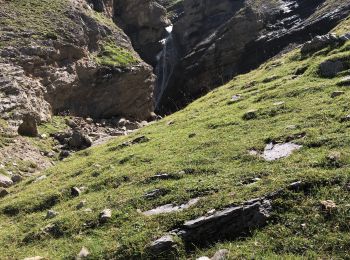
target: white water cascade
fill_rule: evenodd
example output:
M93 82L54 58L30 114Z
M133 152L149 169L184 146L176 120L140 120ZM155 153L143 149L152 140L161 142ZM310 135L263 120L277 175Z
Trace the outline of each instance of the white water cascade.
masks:
M170 77L171 77L174 69L174 65L177 53L175 46L172 32L173 28L173 24L165 28L168 34L166 38L160 41L163 45L163 50L158 54L157 59L156 73L157 75L157 83L155 91L156 108L158 108L159 104L164 93L168 85Z

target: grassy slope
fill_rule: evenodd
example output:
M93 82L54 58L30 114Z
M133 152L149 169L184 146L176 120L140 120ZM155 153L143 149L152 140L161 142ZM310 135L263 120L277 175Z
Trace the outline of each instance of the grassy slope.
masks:
M349 122L341 122L341 118L350 114L348 89L335 86L340 77L332 79L323 79L317 76L317 67L320 62L333 56L350 57L350 42L342 47L322 51L308 58L301 58L297 50L277 60L270 61L251 73L240 76L224 86L196 101L185 109L141 130L132 136L116 139L104 145L81 152L46 172L49 178L37 183L26 181L11 189L12 195L0 201L0 259L8 259L39 255L57 259L74 257L84 245L92 254L92 259L105 258L147 258L144 248L146 244L187 220L200 216L214 208L218 209L232 203L238 203L276 190L296 180L307 180L315 185L308 193L285 193L283 198L274 202L274 214L269 225L256 231L248 238L218 243L209 248L198 249L188 254L180 252L181 258L212 254L218 248L229 248L231 257L282 258L324 257L346 258L350 249L349 204L350 195L342 186L350 180L349 168L350 156ZM270 140L281 141L305 133L303 138L296 137L295 143L303 145L302 149L288 158L273 162L268 162L248 154L249 149L262 149ZM137 209L146 210L171 202L179 204L197 196L203 197L196 206L182 212L150 217L142 216ZM145 182L147 178L159 172L175 173L186 169L189 173L177 180ZM325 216L319 210L319 200L333 199L339 207L331 216ZM142 194L156 188L166 188L170 193L155 200L145 200ZM151 141L121 149L117 148L123 141L146 135ZM104 225L98 224L98 214L105 208L113 209L113 219ZM72 186L86 186L89 190L77 198L72 198L69 191ZM258 109L258 118L247 121L241 118L250 109ZM40 230L47 225L54 223L57 227L53 235L44 235ZM82 200L86 200L91 213L76 209L76 205ZM243 95L243 101L229 105L230 96L238 93ZM59 212L58 216L49 220L44 219L48 208ZM244 180L260 176L260 182L244 186ZM333 99L330 93L341 88L346 94ZM293 79L296 69L308 67L303 75ZM331 152L340 154L336 162L326 159ZM283 105L275 106L274 102L285 101ZM173 125L166 124L173 119Z

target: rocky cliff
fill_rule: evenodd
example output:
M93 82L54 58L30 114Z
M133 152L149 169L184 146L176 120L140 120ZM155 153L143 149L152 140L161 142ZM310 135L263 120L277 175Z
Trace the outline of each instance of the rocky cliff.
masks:
M107 15L95 11L84 1L58 1L16 0L12 1L1 1L0 22L0 36L1 40L0 49L0 114L3 119L21 120L23 114L29 111L34 112L42 122L57 114L66 114L80 116L88 116L98 118L106 118L114 116L124 116L142 120L150 118L153 108L153 91L155 79L151 66L142 61L132 47L131 42L125 33L115 25L108 15L113 9L107 5L103 7Z
M307 1L291 0L275 1L223 0L215 1L193 0L184 0L177 4L177 8L171 7L176 14L174 21L174 37L178 46L179 55L173 75L161 102L160 111L165 112L173 111L213 88L226 82L237 74L249 71L293 44L301 44L316 35L326 33L350 13L350 1L345 0L339 1Z

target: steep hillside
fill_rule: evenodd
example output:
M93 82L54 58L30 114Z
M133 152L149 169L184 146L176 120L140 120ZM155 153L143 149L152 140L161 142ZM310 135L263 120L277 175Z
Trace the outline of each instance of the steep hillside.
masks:
M80 257L89 254L90 259L149 259L194 258L206 255L210 257L219 249L228 249L228 258L289 259L307 258L346 259L350 248L349 215L350 151L348 130L350 126L349 91L350 47L350 42L331 37L320 45L315 43L303 48L303 55L299 49L269 61L250 73L238 77L194 102L184 109L140 130L136 133L78 153L43 173L47 178L29 179L9 189L10 194L0 200L0 259L8 259L40 256L50 259L72 259L80 253ZM348 21L337 32L347 31ZM164 238L152 246L153 241ZM169 213L156 214L161 210Z

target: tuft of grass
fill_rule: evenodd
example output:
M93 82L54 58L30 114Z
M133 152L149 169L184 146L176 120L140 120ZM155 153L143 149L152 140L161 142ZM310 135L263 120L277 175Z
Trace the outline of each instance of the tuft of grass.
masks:
M101 65L108 66L125 67L131 65L139 63L139 59L135 57L133 53L126 49L118 46L115 43L109 42L102 45L102 49L100 53L96 56L96 61Z

